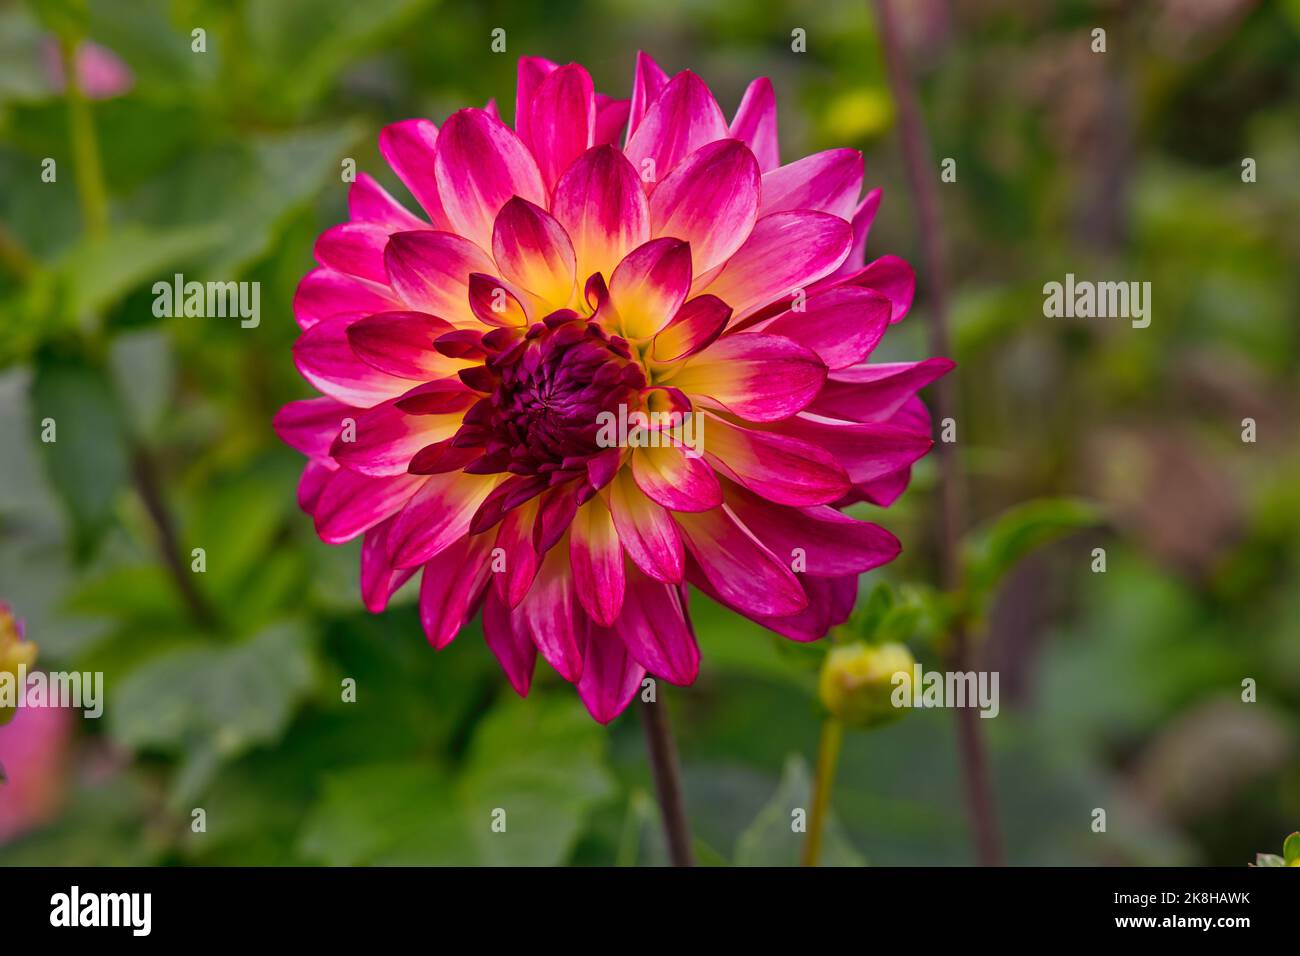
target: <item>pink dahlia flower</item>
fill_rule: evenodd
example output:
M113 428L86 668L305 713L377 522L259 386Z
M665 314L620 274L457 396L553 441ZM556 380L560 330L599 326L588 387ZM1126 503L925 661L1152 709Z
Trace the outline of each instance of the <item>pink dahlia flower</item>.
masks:
M688 71L671 78L642 54L628 101L597 94L585 68L526 57L519 62L515 129L481 108L457 111L439 128L422 118L396 123L380 133L380 150L428 217L415 216L364 174L351 188L349 222L330 228L315 243L318 262L296 291L296 367L323 396L289 404L275 419L281 438L309 457L298 496L326 543L363 536L360 579L365 605L378 613L395 590L421 569L420 614L429 641L442 649L481 607L486 640L518 693L527 694L538 653L576 688L594 718L605 723L627 706L647 672L678 685L693 682L701 659L687 610L688 585L794 641L813 641L849 615L861 573L892 560L901 547L889 531L843 514L837 506L863 500L886 506L904 490L912 463L931 447L929 415L914 393L952 367L947 359L873 364L866 361L883 334L910 306L914 281L907 263L890 256L865 265L863 249L880 190L861 196L864 172L860 153L839 148L780 165L773 89L766 78L752 82L730 124L704 82ZM638 413L688 413L701 442L661 429L646 448L611 443L602 423Z

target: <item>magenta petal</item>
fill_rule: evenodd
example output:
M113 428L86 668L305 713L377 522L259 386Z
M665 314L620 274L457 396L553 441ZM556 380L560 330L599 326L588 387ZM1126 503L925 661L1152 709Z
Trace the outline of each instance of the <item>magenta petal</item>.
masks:
M332 269L320 268L309 271L299 283L293 301L293 310L301 328L309 329L321 321L336 315L379 312L401 307L401 303L388 287Z
M618 633L591 623L589 629L585 667L577 688L580 697L594 719L605 725L623 711L635 696L645 675L645 670L628 652Z
M365 533L361 552L360 567L360 585L364 606L372 613L380 613L385 609L391 596L414 574L414 569L393 569L387 560L387 536L391 523L390 519Z
M484 635L488 646L496 657L516 693L527 697L535 668L537 648L524 629L522 620L502 605L494 593L489 592L484 605L483 618Z
M637 486L650 499L671 510L681 512L700 512L715 508L721 501L721 490L715 473L702 458L692 456L676 444L657 447L635 448L632 457L632 473Z
M313 515L318 536L328 544L341 544L368 530L400 510L427 479L423 477L405 474L388 477L368 477L343 468L333 473L314 504Z
M556 547L548 553L533 585L515 613L522 616L525 627L545 660L566 680L575 683L582 677L584 664L582 643L586 636L580 625L585 625L586 619L576 608L568 547Z
M617 620L624 601L624 556L610 511L603 499L596 496L577 510L571 526L570 551L575 590L583 607L596 623L609 627Z
M659 581L676 584L681 582L684 570L684 549L679 530L668 511L661 505L645 496L625 470L616 476L609 489L609 506L622 546L635 565L647 575Z
M452 472L418 479L425 482L398 515L389 534L390 561L396 567L412 567L426 562L469 531L470 520L478 506L501 480L498 476L475 476Z
M533 56L524 56L519 59L517 67L517 87L515 109L515 130L524 143L530 142L529 122L531 118L533 99L537 91L548 76L559 68L558 64L544 58Z
M516 133L481 109L463 109L451 115L440 131L435 160L435 172L440 196L447 215L456 232L486 249L490 247L493 223L502 206L515 195L544 207L547 201L547 193L535 160ZM480 268L469 271L491 271Z
M414 381L383 372L358 358L348 341L347 330L356 320L355 316L339 315L324 320L305 331L293 345L294 361L302 376L324 394L353 407L367 408L400 395L412 387Z
M562 173L593 144L596 122L596 106L594 86L588 72L578 64L569 64L553 71L542 82L532 100L526 143L531 147L548 194Z
M756 157L760 168L764 173L779 166L779 150L775 95L771 82L767 77L759 77L751 82L745 92L730 127L730 135L746 144Z
M883 422L895 414L917 391L941 377L956 366L950 359L936 357L916 362L868 364L844 368L831 373L826 384L808 411L824 416L858 422Z
M684 159L655 189L650 200L651 235L676 237L690 242L693 267L696 274L702 274L725 262L747 239L754 226L759 208L760 176L758 163L748 148L737 140L722 140L702 147Z
M786 559L773 554L741 523L727 505L699 514L676 514L674 518L681 529L697 570L707 584L725 601L748 615L778 616L796 613L807 606L808 600ZM688 568L688 578L695 580Z
M871 226L880 206L883 191L878 187L867 194L857 208L851 221L853 240L849 254L841 265L828 277L828 281L837 281L859 272L865 266L865 249Z
M698 397L750 421L767 422L787 418L806 407L817 395L827 375L826 367L815 353L790 339L763 333L746 332L724 336L688 360L681 370L665 382L694 398Z
M315 258L323 266L387 286L388 278L384 263L384 250L388 241L389 231L379 224L373 223L350 222L331 227L319 236L314 247Z
M609 299L620 321L620 329L626 338L636 340L651 337L669 324L683 304L690 288L692 267L690 247L685 241L664 237L651 240L631 252L616 268L609 284Z
M454 324L475 327L479 324L468 307L469 277L472 273L491 273L496 271L492 261L482 249L462 237L446 232L423 231L398 233L390 237L385 253L385 262L392 287L410 308L436 316Z
M392 400L357 414L352 434L345 432L336 437L329 452L340 465L360 473L375 476L397 475L406 472L413 457L424 447L451 437L459 427L460 415L409 415L398 408Z
M889 298L893 307L891 323L896 323L905 317L911 306L915 290L915 273L907 262L896 256L884 256L874 261L858 272L846 278L845 284L864 287L879 292Z
M797 614L780 617L755 617L756 622L792 640L803 642L815 641L825 636L829 629L842 623L848 619L856 602L858 590L858 575L853 574L838 578L824 578L801 575L800 581L809 597L809 607Z
M420 619L427 638L434 649L441 649L449 644L471 616L474 605L486 586L490 572L492 539L491 534L460 538L424 564L419 596Z
M749 237L705 291L719 296L734 309L734 319L741 319L769 304L790 296L832 272L847 255L852 241L852 229L846 221L826 213L798 211L776 213L759 219Z
M705 434L705 458L717 471L770 501L786 505L819 505L836 501L849 490L850 480L843 467L825 450L809 442L770 432L746 429L709 414Z
M411 213L366 173L358 173L355 181L350 188L348 198L349 215L354 221L377 224L389 233L429 228L427 224Z
M359 410L328 397L319 397L287 403L274 417L273 426L277 434L286 444L312 458L322 458L328 456L330 446L339 432L344 418L358 414Z
M379 148L385 159L428 215L433 229L446 230L450 225L440 199L434 171L434 162L438 133L437 127L430 121L423 119L412 119L391 124L382 130L379 137Z
M788 311L759 327L763 332L787 337L813 350L831 370L842 369L862 361L877 345L889 324L892 312L892 303L882 294L861 287L842 286L809 296L802 311Z
M721 109L703 81L690 71L683 71L672 80L650 107L628 142L625 153L636 170L647 192L659 181L667 177L684 158L703 146L728 137L729 133Z
M629 141L650 107L657 99L670 80L668 76L648 54L638 50L636 61L631 98L629 102L629 111L627 136Z
M853 217L864 180L863 156L858 150L840 148L810 155L795 162L764 173L762 177L762 205L759 215L766 216L776 212L792 210L809 210L829 213L847 221Z
M349 325L346 331L348 341L357 357L378 370L413 380L430 379L454 373L461 365L433 350L433 340L452 329L450 323L426 313L411 311L393 311L369 316Z
M616 627L631 655L651 673L677 685L691 685L698 675L700 652L689 622L683 599L684 589L647 578L634 570L629 574L622 614Z
M555 189L552 213L570 237L576 254L580 277L585 277L598 272L608 279L620 261L631 251L649 238L648 204L635 170L619 150L610 146L596 146L578 159L561 177Z
M503 206L495 222L492 237L492 250L500 276L534 295L553 310L568 306L576 289L576 262L574 249L564 229L552 215L536 205L515 196Z
M732 485L727 485L727 504L763 544L776 555L793 563L796 554L802 555L806 573L818 577L832 577L862 573L892 561L901 552L901 544L891 533L877 525L851 517L829 506L797 508L775 506L757 495Z
M504 561L504 570L497 570L494 575L494 586L497 594L507 607L514 608L520 604L534 581L541 558L533 545L533 529L537 513L537 501L533 499L507 513L501 521L497 535L496 544Z
M715 296L702 295L685 302L669 324L654 337L650 356L657 362L671 362L699 352L714 342L726 327L731 315L731 308Z
M299 506L304 513L311 515L315 513L321 494L337 470L333 463L327 459L314 459L307 462L301 475L297 490L297 498Z
M911 464L927 453L934 443L928 434L920 434L894 424L864 424L833 421L802 413L773 426L778 431L820 446L832 454L845 467L853 484L873 481Z
M596 107L596 122L592 145L614 144L620 140L627 124L630 112L630 100L613 98L597 92L595 97Z

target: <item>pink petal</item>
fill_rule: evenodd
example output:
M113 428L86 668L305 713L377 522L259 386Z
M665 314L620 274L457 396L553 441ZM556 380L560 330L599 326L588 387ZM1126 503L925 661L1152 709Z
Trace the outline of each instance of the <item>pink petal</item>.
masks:
M715 475L702 458L689 456L680 446L665 445L658 447L635 448L632 455L632 473L636 484L645 495L662 506L674 511L697 512L706 511L717 506L721 501L721 490Z
M615 269L609 285L610 302L619 316L621 333L630 340L648 338L669 324L684 302L690 287L692 270L690 247L684 241L673 238L652 239L631 252Z
M651 352L652 360L659 362L672 362L686 357L704 349L717 339L725 328L731 316L731 308L715 296L702 295L685 302L669 324L654 336Z
M516 612L545 660L565 679L575 683L581 678L584 666L582 640L586 636L579 625L585 624L586 618L576 611L568 547L556 547L546 554L536 580Z
M332 474L318 496L312 510L318 536L328 544L339 544L352 539L399 511L427 479L407 474L379 478L360 475L346 469L339 469Z
M676 237L690 242L693 267L696 274L702 274L725 262L745 241L754 227L759 206L760 178L758 163L747 147L735 140L722 140L702 147L683 160L655 189L650 201L651 235Z
M527 696L535 668L537 648L524 630L522 620L503 606L493 593L489 593L484 604L483 625L485 640L505 672L514 690L521 696Z
M734 512L766 547L779 557L793 564L797 549L802 556L807 575L830 577L862 573L892 561L901 551L901 544L891 533L875 524L850 517L832 507L824 506L797 508L774 506L757 495L728 484L727 501Z
M668 76L648 54L638 50L631 98L629 104L628 130L627 134L629 141L650 107L657 99L669 82Z
M527 297L523 291L513 289L503 279L474 272L469 279L469 301L471 310L478 319L486 324L498 327L523 328L529 324L529 313L523 302Z
M619 150L610 146L596 146L578 159L561 177L556 186L552 211L571 239L576 255L580 278L598 272L608 279L620 261L631 251L649 238L648 204L635 170Z
M916 362L868 364L844 368L831 373L826 384L808 411L824 416L858 422L882 422L894 415L917 391L941 377L956 366L950 359L936 357Z
M596 107L596 123L593 138L593 145L613 144L620 140L628 121L630 110L630 100L612 98L598 92L595 97Z
M359 473L374 476L398 475L407 472L412 457L424 447L450 438L460 427L462 415L409 415L401 410L390 400L356 415L354 435L340 434L330 448L331 456L341 465Z
M648 109L644 117L631 135L625 151L648 193L658 181L666 178L683 159L704 145L728 137L729 133L721 109L703 81L690 71L683 71L672 80Z
M524 142L529 145L538 165L548 195L562 173L593 144L596 121L596 106L594 86L588 72L579 64L569 64L553 71L543 80L531 102L531 114L527 125L528 135Z
M735 319L741 319L770 303L789 296L833 271L848 253L852 240L852 230L847 222L829 213L801 212L778 212L758 220L750 236L705 291L719 296L733 308Z
M608 507L600 497L590 500L577 510L571 526L570 552L576 593L585 610L599 625L610 626L617 620L624 601L624 558L618 535Z
M569 306L576 288L576 263L574 249L563 227L546 210L515 196L501 208L492 233L492 251L501 277L538 297L553 310Z
M354 316L339 315L324 320L306 330L293 345L294 362L303 377L321 392L343 403L360 408L367 408L400 395L410 389L415 382L379 370L357 357L348 341L347 330L358 319Z
M297 498L300 509L310 515L316 511L321 494L337 470L336 466L329 460L312 459L307 462L302 472L297 490Z
M316 241L314 249L315 258L323 266L351 275L360 277L382 285L387 285L388 279L384 263L384 251L390 233L381 225L374 223L349 222L331 227L321 234Z
M465 365L463 361L452 359L437 352L433 347L433 341L453 328L448 322L426 313L411 311L379 312L348 325L346 332L349 344L357 357L378 370L407 379L422 380L445 377L453 374Z
M808 441L823 448L844 466L854 484L872 481L913 463L929 451L934 443L928 434L920 434L893 424L866 424L839 422L803 413L773 426L778 432Z
M856 602L858 587L858 574L837 578L823 578L800 575L800 582L809 596L809 607L797 614L780 617L756 617L756 622L794 641L809 642L823 638L831 627L841 624L849 618Z
M559 68L557 64L544 58L532 56L526 56L519 59L517 67L517 88L515 110L515 130L523 142L529 142L530 132L529 123L531 118L533 98L547 77Z
M759 77L751 82L745 92L730 127L730 135L746 144L756 157L761 171L766 172L779 166L779 151L775 96L771 82L767 77Z
M385 159L427 214L434 229L445 230L451 228L439 195L434 169L438 129L432 122L424 119L412 119L391 124L382 130L379 137L379 149Z
M862 361L875 348L888 326L892 312L891 302L880 293L858 287L842 286L809 296L802 312L788 311L759 327L765 333L785 336L813 350L831 370L841 369Z
M546 205L547 195L536 161L514 132L482 110L465 108L449 116L439 135L435 161L435 174L444 209L455 231L485 249L490 248L493 224L502 206L515 195L537 204ZM469 271L491 271L479 268Z
M277 434L285 443L309 457L320 458L328 456L330 446L341 429L343 419L358 414L359 410L328 397L319 397L287 403L274 417L273 426Z
M389 519L365 533L361 553L360 584L364 606L372 613L380 613L385 609L391 596L414 574L414 569L393 570L387 559L387 536L391 523Z
M358 173L356 179L350 188L348 198L349 214L352 219L361 222L377 224L390 233L428 228L427 224L411 213L366 173Z
M373 313L401 307L401 303L388 287L327 268L310 270L299 283L293 301L293 309L300 327L307 330L324 319L340 314Z
M518 607L534 581L541 558L533 546L533 530L538 510L538 501L533 499L510 511L501 521L497 535L496 546L502 550L505 566L505 571L495 571L494 584L497 595L509 609Z
M681 582L684 569L684 549L679 530L667 510L640 491L629 470L623 469L610 484L608 502L621 544L634 564L650 577L660 581L676 584Z
M874 261L858 272L844 279L844 283L874 290L890 299L893 307L891 322L896 323L905 317L911 306L915 290L915 273L907 262L896 256L884 256Z
M496 271L492 261L478 246L459 236L444 232L423 231L398 233L391 236L385 252L385 262L392 286L411 309L425 312L462 327L479 327L469 307L469 276L473 273L491 273Z
M796 210L819 211L829 213L847 221L853 217L864 180L863 156L858 150L840 148L810 155L795 162L764 173L762 177L762 206L759 215L766 216L779 211Z
M882 196L882 190L878 188L870 191L858 206L851 221L853 232L853 243L849 254L844 261L828 279L832 281L848 277L860 271L865 263L865 249L871 226L878 211Z
M422 626L429 642L436 649L441 649L449 644L472 615L473 606L486 587L491 567L492 535L462 537L425 563L419 593L419 607Z
M389 536L390 560L395 567L412 567L426 562L469 531L470 519L481 502L501 480L499 476L477 476L454 472L419 479L425 482L397 517Z
M624 710L635 696L645 675L645 671L628 652L623 642L615 631L593 624L589 627L585 667L577 688L580 697L594 719L603 724L607 724Z
M846 472L829 453L814 444L774 433L745 429L713 415L708 415L704 443L706 460L719 472L770 501L787 505L818 505L836 501L849 490L850 482Z
M746 528L725 504L718 508L699 514L675 514L674 518L681 529L698 574L687 573L693 582L699 577L718 594L722 600L749 615L779 616L798 612L808 605L807 597L789 566L767 548Z
M617 629L630 654L651 673L677 685L692 684L698 675L700 652L690 625L683 597L684 589L651 579L633 570L628 577L623 610L617 624Z
M723 336L707 348L691 358L666 383L693 397L700 396L749 421L767 422L786 418L805 408L816 396L826 377L826 367L814 352L787 338L761 333L747 332Z

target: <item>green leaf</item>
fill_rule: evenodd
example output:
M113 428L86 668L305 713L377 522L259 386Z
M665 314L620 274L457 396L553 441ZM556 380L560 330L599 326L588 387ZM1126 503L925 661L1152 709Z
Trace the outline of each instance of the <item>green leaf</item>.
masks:
M792 825L795 812L801 810L807 815L812 811L812 785L807 766L801 756L792 754L787 758L782 778L773 797L737 841L735 864L739 866L793 866L799 863L806 833L795 831ZM820 866L863 866L866 862L849 840L834 813L829 811L824 826Z
M110 700L108 716L111 732L120 742L136 750L184 751L190 764L183 768L179 792L189 794L202 788L221 761L279 739L312 680L314 670L306 633L296 624L283 624L268 628L253 639L238 644L192 647L172 651L139 667L119 685Z
M322 799L309 816L299 847L306 856L336 865L378 864L557 865L567 860L590 808L610 794L611 784L602 761L606 735L572 699L535 697L525 701L511 699L494 708L476 731L460 775L453 776L431 763L386 763L352 767L328 778ZM504 830L493 829L497 820Z
M1293 832L1285 839L1283 847L1283 855L1286 865L1291 866L1300 865L1300 832Z
M1095 506L1083 500L1064 498L1049 498L1031 501L1010 509L970 535L966 543L964 553L967 592L969 596L969 610L977 615L982 614L1000 581L1015 565L1032 551L1072 532L1097 525L1101 517Z
M128 481L130 467L128 430L111 384L104 371L79 360L50 360L39 362L31 387L32 434L44 457L48 480L72 519L74 552L83 559L91 553L110 522L116 496ZM42 436L54 438L46 442Z

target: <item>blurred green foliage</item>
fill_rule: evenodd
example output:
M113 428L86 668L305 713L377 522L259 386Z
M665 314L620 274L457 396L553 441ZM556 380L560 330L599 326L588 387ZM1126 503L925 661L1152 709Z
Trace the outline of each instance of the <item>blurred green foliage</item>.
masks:
M293 502L299 457L276 441L269 420L281 403L308 393L291 366L292 296L318 231L345 218L344 158L404 196L374 145L384 123L496 100L509 119L517 55L583 61L604 91L626 97L636 48L705 77L729 112L752 75L771 75L778 92L784 159L843 144L866 150L869 185L886 188L868 252L918 258L913 212L897 157L892 104L866 4L747 0L472 3L465 0L1 0L0 32L0 594L25 618L47 666L106 672L107 719L80 723L57 822L0 849L0 863L406 863L627 864L665 861L635 715L602 729L588 720L568 685L547 673L526 701L515 700L473 625L440 655L426 647L408 587L384 616L366 615L356 594L357 547L324 547ZM1107 4L916 1L902 6L936 155L956 159L957 180L940 191L952 263L961 445L973 512L967 611L980 614L980 665L1002 672L1002 716L987 725L1010 861L1020 863L1243 863L1300 821L1300 442L1296 429L1300 283L1300 3L1281 2ZM815 679L826 647L790 644L698 597L692 601L705 669L692 689L660 688L674 712L698 854L705 863L772 864L798 859L789 808L806 805L819 721ZM825 863L969 863L950 713L918 711L881 730L846 737ZM906 543L901 561L865 579L851 632L872 640L907 640L926 667L941 667L935 642L953 608L935 589L933 463L889 512L863 511ZM85 234L67 111L42 50L55 31L92 38L131 67L134 89L91 106L111 206L105 235ZM1153 283L1152 327L1043 318L1041 286L1066 274ZM172 276L261 282L262 322L154 318L149 287ZM915 310L879 350L889 360L925 354L926 275ZM174 525L179 568L159 559L158 508ZM1109 29L1108 53L1090 53L1087 32L1098 23ZM208 568L178 586L199 546ZM1092 808L1108 808L1108 832L1091 832ZM507 54L489 52L493 28L507 30ZM807 53L791 53L792 29L807 31ZM1241 442L1242 419L1257 421L1257 442ZM1242 158L1256 160L1257 182L1241 181ZM57 421L58 442L40 441L44 419ZM1257 703L1240 702L1245 679L1257 682ZM206 30L206 53L191 52L193 29ZM41 181L45 157L57 162L57 181ZM205 810L206 833L192 831L193 808ZM506 810L506 834L491 831L495 810Z

